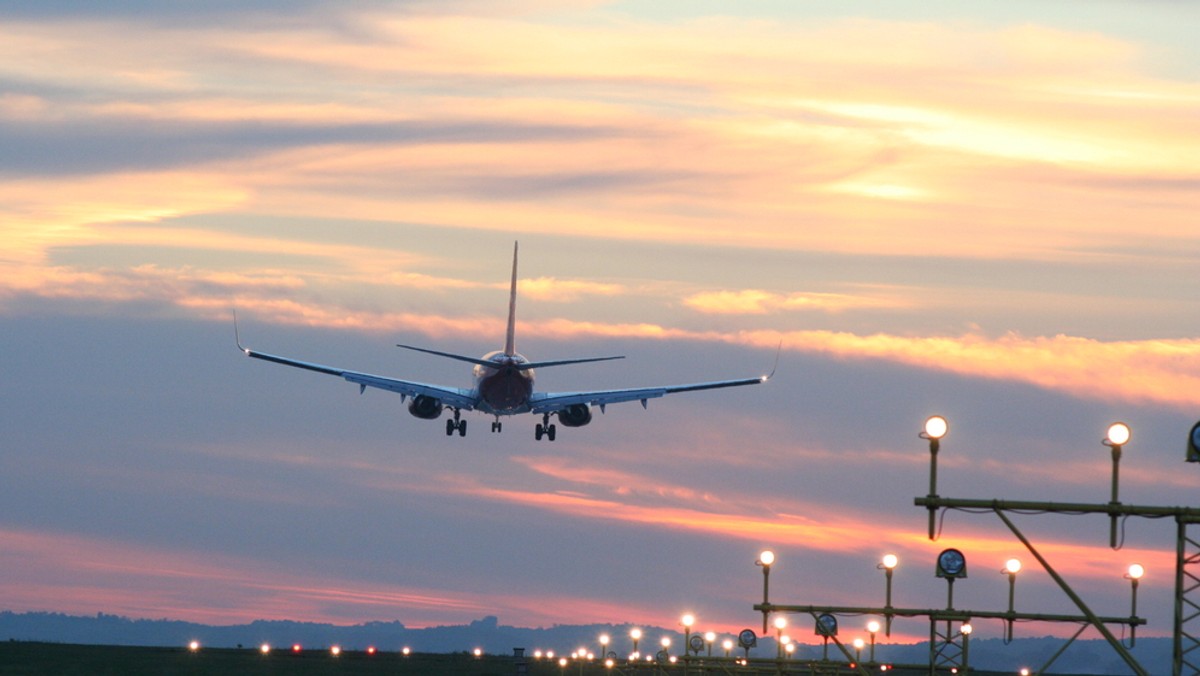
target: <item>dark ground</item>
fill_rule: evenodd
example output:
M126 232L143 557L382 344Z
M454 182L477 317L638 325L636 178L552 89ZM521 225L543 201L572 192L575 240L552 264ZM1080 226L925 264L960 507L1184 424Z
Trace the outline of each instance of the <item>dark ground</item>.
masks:
M264 656L255 649L202 649L194 653L184 648L169 648L81 645L11 641L0 644L0 676L224 676L231 675L308 676L427 675L464 676L519 676L517 661L511 656L485 655L479 658L465 654L415 654L406 657L394 652L370 655L359 651L347 651L334 658L327 650L308 650L297 654L279 648ZM661 668L650 665L632 669L620 665L610 670L598 663L584 664L572 663L563 668L553 661L527 659L527 675L532 676L602 676L608 674L631 676L685 676L682 664ZM764 676L771 674L815 675L852 674L845 664L790 662L782 673L772 661L749 669L714 660L707 671L695 666L689 672L693 674ZM915 668L898 668L885 672L890 676L928 675L928 667ZM972 671L973 676L998 676L998 672ZM870 674L882 673L875 667Z

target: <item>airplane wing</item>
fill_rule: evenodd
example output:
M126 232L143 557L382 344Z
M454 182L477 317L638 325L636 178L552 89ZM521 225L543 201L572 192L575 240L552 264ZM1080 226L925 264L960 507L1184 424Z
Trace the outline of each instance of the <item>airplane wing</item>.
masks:
M576 392L538 393L533 394L530 399L531 413L545 413L558 411L568 406L582 404L604 407L608 404L640 400L645 408L649 399L656 398L675 393L759 384L766 382L771 376L763 376L754 378L706 382L682 385Z
M450 407L465 410L472 410L479 401L474 390L428 384L374 375L350 370L341 369L260 352L242 347L239 342L238 347L246 356L262 360L340 377L347 381L360 385L360 393L368 387L381 389L401 394L402 397L423 395L433 397Z

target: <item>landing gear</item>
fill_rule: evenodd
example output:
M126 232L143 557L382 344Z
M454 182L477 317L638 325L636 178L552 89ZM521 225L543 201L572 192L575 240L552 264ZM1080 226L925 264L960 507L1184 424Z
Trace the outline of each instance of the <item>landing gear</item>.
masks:
M502 431L502 423L498 419L492 423L491 430L494 433L498 433Z
M455 408L453 420L446 420L446 436L452 436L456 429L460 437L465 437L467 426L467 420L460 420L460 411Z
M543 423L538 423L535 427L535 440L540 441L545 436L550 441L554 441L556 436L556 425L549 423L549 414L544 414Z

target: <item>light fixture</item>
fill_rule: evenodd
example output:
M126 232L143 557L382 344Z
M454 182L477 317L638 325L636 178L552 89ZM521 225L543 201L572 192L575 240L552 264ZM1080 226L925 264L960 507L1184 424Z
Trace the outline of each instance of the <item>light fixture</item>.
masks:
M770 568L775 560L775 556L772 550L763 550L759 556L755 563L762 568L763 574L763 600L762 604L763 622L763 631L764 635L768 631L769 607L769 576Z
M1106 440L1107 444L1113 446L1123 446L1129 442L1131 435L1130 427L1122 422L1115 422L1107 429Z
M1119 466L1122 454L1122 447L1132 438L1129 426L1122 422L1115 422L1109 426L1105 438L1102 443L1107 446L1111 447L1112 469L1111 494L1110 505L1119 505L1118 493L1119 481ZM1119 548L1118 537L1118 513L1112 512L1110 518L1110 547L1115 550Z
M938 555L937 559L936 576L940 578L947 578L951 579L967 577L965 557L959 550L951 548L943 551Z
M948 431L948 424L945 418L939 415L935 415L930 417L925 421L923 438L934 440L939 440L945 436Z
M817 617L816 624L815 633L826 638L838 635L838 621L836 616L828 613L824 613Z

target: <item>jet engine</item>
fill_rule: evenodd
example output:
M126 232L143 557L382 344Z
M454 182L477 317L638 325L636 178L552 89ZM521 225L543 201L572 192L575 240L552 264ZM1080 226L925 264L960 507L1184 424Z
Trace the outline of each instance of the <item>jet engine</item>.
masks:
M581 427L591 422L592 416L589 406L586 404L574 404L557 412L557 418L565 427Z
M443 408L441 401L433 397L422 395L418 395L413 398L408 407L409 412L415 417L423 419L436 419L441 415Z

